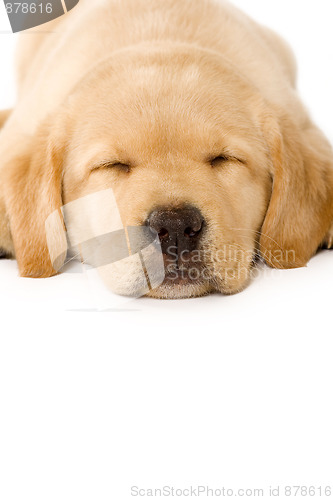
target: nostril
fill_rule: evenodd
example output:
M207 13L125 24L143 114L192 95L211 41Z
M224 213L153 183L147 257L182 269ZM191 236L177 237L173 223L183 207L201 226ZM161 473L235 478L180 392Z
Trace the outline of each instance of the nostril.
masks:
M184 236L190 238L196 237L201 232L203 224L201 222L199 229L196 229L192 227L187 227L184 231ZM197 226L198 228L198 225Z
M158 232L159 237L163 239L166 239L169 235L169 231L168 233L167 229L163 228Z
M189 227L185 229L184 234L186 237L190 237L191 238L196 236L200 231L195 231L191 228Z

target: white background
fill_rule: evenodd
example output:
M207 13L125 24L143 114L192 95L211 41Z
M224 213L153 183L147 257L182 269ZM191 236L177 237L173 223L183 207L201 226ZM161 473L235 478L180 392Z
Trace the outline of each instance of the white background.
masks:
M215 296L184 301L123 300L94 291L88 274L70 272L48 280L19 279L15 261L0 261L0 500L126 500L130 498L130 487L152 488L167 485L183 488L200 484L216 488L266 488L265 498L269 498L268 487L281 485L280 498L284 498L283 485L333 486L333 416L332 393L333 371L332 310L333 252L325 251L313 258L307 268L289 271L265 271L246 291L233 297ZM233 0L258 20L274 28L288 40L296 52L299 64L299 88L314 118L333 142L332 96L333 84L333 5L331 0L304 1L296 0ZM0 108L11 107L14 102L13 48L17 36L9 33L9 24L1 4L0 19ZM78 264L71 271L81 271Z

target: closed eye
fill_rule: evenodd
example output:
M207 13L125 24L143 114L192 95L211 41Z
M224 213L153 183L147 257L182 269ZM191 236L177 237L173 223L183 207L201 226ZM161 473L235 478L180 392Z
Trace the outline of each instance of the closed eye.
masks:
M230 158L224 155L220 155L220 156L215 157L209 160L209 164L210 163L212 167L218 166L230 160Z
M93 170L104 168L108 169L111 168L113 169L114 168L122 171L127 173L130 172L130 165L126 163L114 161L115 162L109 161L105 161L98 164L93 167Z
M122 170L126 172L129 172L130 170L130 166L128 164L120 162L116 162L116 163L109 164L108 167L112 168L116 168Z
M224 155L220 155L209 159L209 163L210 163L212 167L217 167L223 165L224 163L231 162L238 162L244 164L246 164L246 161L243 159L238 158L234 156Z

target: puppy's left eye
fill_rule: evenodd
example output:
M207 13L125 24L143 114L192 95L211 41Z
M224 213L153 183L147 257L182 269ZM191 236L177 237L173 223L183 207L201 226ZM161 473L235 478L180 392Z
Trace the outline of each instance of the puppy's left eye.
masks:
M127 164L119 162L115 162L108 165L109 168L116 168L120 170L125 172L129 172L130 170L130 166Z

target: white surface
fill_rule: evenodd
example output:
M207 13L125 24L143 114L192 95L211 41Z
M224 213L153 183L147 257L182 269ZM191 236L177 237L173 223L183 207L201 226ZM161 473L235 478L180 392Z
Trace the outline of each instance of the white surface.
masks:
M185 301L161 301L108 298L93 286L94 282L74 264L66 274L47 280L18 279L16 261L0 261L0 500L105 500L126 500L130 498L130 487L136 485L145 488L168 485L183 488L200 484L216 488L265 488L265 498L269 498L268 487L282 485L333 486L332 329L331 325L333 262L333 253L326 251L312 259L307 268L290 271L265 270L244 293L231 297L215 296ZM296 51L300 69L299 86L312 114L333 142L332 98L333 78L333 5L331 0L319 0L314 3L297 0L234 0L236 4L286 37ZM10 28L0 5L1 108L11 106L14 101L12 59L16 35L3 33ZM111 312L88 312L109 304Z

